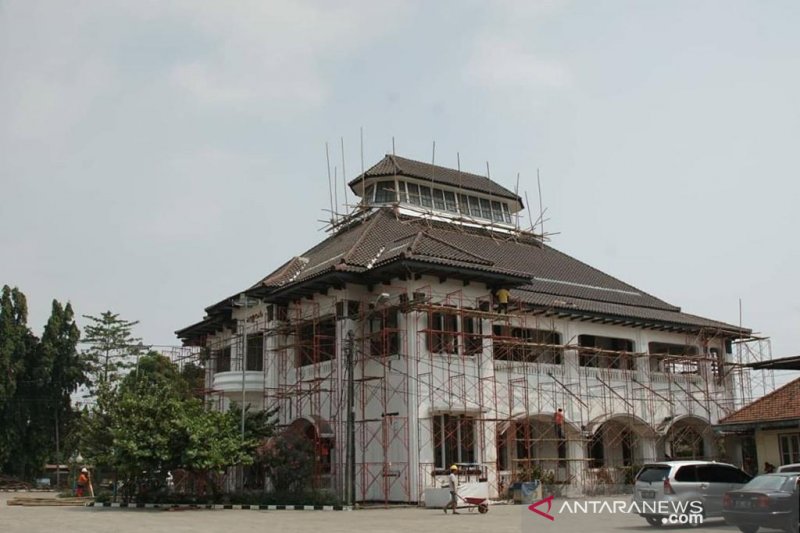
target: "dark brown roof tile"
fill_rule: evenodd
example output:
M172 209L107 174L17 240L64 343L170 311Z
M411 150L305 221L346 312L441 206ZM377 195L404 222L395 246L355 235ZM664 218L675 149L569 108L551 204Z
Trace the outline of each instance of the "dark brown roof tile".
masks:
M522 201L520 197L504 187L486 177L449 168L409 159L394 155L386 155L382 160L351 181L349 185L354 192L359 193L361 186L361 182L365 179L401 175L474 191L487 193L500 197L515 200L522 205Z
M478 228L459 227L452 224L398 216L391 208L380 208L363 220L342 230L280 268L261 282L265 288L299 284L332 269L361 272L401 260L412 259L433 264L528 278L528 284L513 291L512 296L531 305L548 308L553 307L582 312L685 326L719 328L729 331L740 331L734 326L684 313L680 309L620 280L541 243L537 238L523 233L515 237Z

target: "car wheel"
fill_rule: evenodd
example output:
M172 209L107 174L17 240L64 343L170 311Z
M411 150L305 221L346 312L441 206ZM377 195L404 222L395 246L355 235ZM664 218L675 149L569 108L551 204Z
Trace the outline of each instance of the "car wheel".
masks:
M662 519L659 517L645 517L648 524L654 527L661 527L663 524Z
M740 525L739 528L742 533L754 533L758 532L759 526L755 525Z
M788 533L797 533L800 529L797 517L789 520L787 527L783 529Z

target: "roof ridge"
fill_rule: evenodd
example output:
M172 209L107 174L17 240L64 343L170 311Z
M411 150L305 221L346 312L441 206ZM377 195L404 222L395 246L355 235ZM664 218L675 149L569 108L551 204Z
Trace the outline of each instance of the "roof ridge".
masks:
M340 263L344 263L347 264L350 258L355 252L355 251L362 243L371 230L377 223L378 219L383 217L383 211L378 211L375 216L370 219L367 223L367 227L363 229L361 234L347 252L341 257Z
M287 261L269 274L261 279L254 285L249 289L252 289L263 286L267 286L266 283L271 279L279 278L284 274L288 272L295 262L299 260L301 256L294 255Z
M424 230L419 230L415 235L413 240L407 249L412 256L416 253L416 249L421 239L424 234Z
M793 380L765 395L753 401L719 420L718 424L722 424L726 420L745 410L750 408L761 402L765 401L780 392L792 385L800 385L800 377Z
M446 241L428 233L424 232L427 238L431 239L453 249L472 257L485 262L491 265L495 264L495 262L488 259L477 254L468 251L452 243Z
M397 156L394 154L386 154L386 155L390 160L394 166L395 168L395 172L398 173L402 174L403 170L402 169L397 161Z

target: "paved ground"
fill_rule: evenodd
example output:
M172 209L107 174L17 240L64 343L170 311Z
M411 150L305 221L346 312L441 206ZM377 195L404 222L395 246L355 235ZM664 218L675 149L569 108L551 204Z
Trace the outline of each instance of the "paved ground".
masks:
M564 533L578 531L635 533L639 531L696 532L739 532L735 527L725 525L718 519L709 521L701 528L693 529L669 526L658 530L648 526L641 517L621 514L555 514L554 522L534 515L523 506L496 505L485 515L463 511L459 516L444 515L441 510L429 510L417 508L371 509L346 512L214 510L175 511L62 507L25 507L7 506L6 502L16 494L0 492L0 533L32 533L55 531L79 531L83 533L138 533L144 531L148 533L192 533L219 532L228 533L278 531L282 533L306 532L325 533L354 533L359 531L374 533L430 531L455 531L459 533L550 532Z

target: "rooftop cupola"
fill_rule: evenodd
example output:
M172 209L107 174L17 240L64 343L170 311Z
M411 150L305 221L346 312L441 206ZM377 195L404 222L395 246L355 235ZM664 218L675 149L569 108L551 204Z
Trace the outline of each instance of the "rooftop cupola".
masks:
M348 184L360 199L362 204L373 207L396 205L411 213L435 215L453 219L457 218L492 224L513 225L512 215L524 208L521 198L517 195L486 177L387 154L383 159Z

